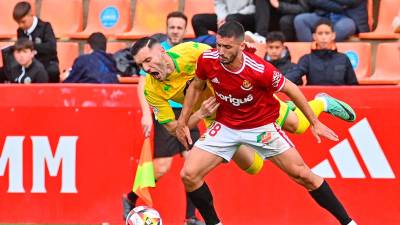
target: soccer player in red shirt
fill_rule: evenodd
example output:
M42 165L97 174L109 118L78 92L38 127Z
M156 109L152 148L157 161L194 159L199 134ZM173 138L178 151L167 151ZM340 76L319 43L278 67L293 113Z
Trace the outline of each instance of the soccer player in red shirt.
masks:
M227 22L219 28L217 35L217 49L212 49L205 52L200 56L197 62L196 76L187 91L182 112L178 122L177 137L187 148L192 142L187 124L192 110L208 80L212 84L219 105L215 122L207 131L203 137L195 143L184 164L181 174L188 195L199 210L207 225L221 224L213 205L212 194L203 179L208 173L222 162L231 160L238 146L242 144L250 146L258 152L263 158L268 159L286 173L296 182L306 188L317 203L334 215L342 225L352 225L356 224L349 216L324 179L314 174L306 164L290 140L275 122L279 114L279 102L272 96L276 92L282 92L289 96L310 122L313 135L318 139L322 136L334 141L338 140L337 135L325 125L320 122L307 103L306 99L298 87L288 80L272 65L251 53L243 52L245 47L243 26L236 22Z

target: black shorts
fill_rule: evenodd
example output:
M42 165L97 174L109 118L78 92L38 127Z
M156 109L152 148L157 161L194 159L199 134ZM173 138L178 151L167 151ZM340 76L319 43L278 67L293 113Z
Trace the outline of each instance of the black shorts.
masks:
M176 137L168 133L168 131L162 126L164 125L159 124L158 121L154 121L154 158L169 157L171 157L175 155L184 151L185 149L184 147L179 141ZM198 128L196 126L196 128L190 130L192 141L195 142L199 139L200 133ZM179 118L179 116L181 112L181 108L173 108L174 113L176 118Z

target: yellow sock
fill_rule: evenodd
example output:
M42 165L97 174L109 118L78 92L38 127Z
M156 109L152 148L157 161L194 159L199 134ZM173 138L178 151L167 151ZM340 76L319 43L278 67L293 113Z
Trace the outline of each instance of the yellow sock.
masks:
M264 161L262 157L256 152L254 152L254 158L253 162L251 166L245 170L248 174L254 175L259 173L263 167L263 163Z
M303 133L307 130L310 125L309 121L307 119L300 109L296 108L294 112L296 113L298 120L298 126L295 132L297 134L301 134ZM313 112L314 112L317 117L324 111L325 105L325 104L322 100L318 99L314 99L314 100L308 102Z

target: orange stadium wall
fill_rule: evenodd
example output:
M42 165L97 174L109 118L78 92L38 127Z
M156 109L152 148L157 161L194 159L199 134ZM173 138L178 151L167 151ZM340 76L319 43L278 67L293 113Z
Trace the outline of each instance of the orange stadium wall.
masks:
M5 85L0 87L0 223L79 223L91 224L104 222L123 225L121 196L131 188L143 138L140 123L140 113L135 86L127 85L114 86L100 85L33 85L21 86ZM290 135L309 166L320 174L325 176L352 216L362 225L400 225L400 146L398 141L400 126L400 87L366 87L310 87L302 88L307 97L311 98L317 93L323 91L346 101L354 107L358 115L356 122L347 123L322 114L321 120L337 132L340 142L324 141L318 145L309 131L301 136ZM210 174L207 181L214 194L215 205L224 223L228 225L266 224L281 225L322 225L337 225L335 219L319 207L304 190L289 179L267 161L263 171L257 176L246 175L233 164L222 165ZM152 194L155 208L161 213L165 225L179 225L183 223L184 213L184 191L178 175L183 160L177 156L171 172L160 180Z

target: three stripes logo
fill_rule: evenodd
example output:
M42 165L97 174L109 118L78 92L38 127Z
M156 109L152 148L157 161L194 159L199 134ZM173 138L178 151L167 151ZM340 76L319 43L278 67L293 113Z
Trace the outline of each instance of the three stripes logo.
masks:
M375 179L395 179L395 175L368 121L366 117L349 129L350 134L371 177ZM354 178L365 179L366 177L365 173L360 165L353 150L350 145L349 141L346 139L330 149L330 153L335 164L342 178ZM326 159L311 169L316 174L325 178L336 178L336 175L332 168L332 166L328 159Z
M213 83L220 84L220 83L217 77L215 77L210 81Z

